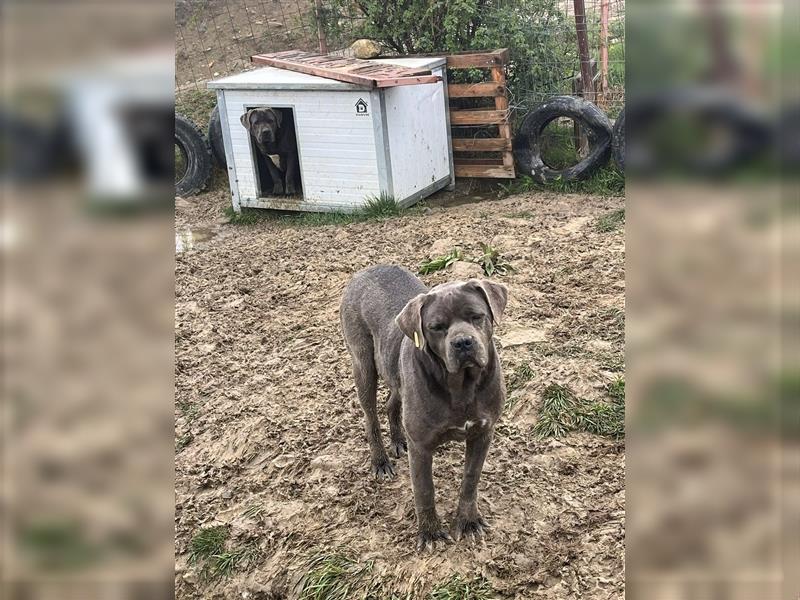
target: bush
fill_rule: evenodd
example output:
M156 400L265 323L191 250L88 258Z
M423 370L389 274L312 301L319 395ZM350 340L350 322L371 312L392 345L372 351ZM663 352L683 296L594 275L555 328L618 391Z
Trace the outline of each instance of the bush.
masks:
M398 54L409 54L509 48L508 85L512 106L525 105L556 93L569 93L571 88L570 80L577 65L574 23L558 6L556 0L508 0L499 4L486 0L410 0L400 3L377 0L332 0L326 6L322 19L329 39L347 43L349 36L374 39Z

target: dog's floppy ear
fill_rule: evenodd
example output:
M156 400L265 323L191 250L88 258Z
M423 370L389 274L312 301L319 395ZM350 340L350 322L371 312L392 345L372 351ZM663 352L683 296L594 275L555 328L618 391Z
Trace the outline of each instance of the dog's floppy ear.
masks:
M422 324L422 317L421 313L428 296L424 293L418 295L410 300L396 318L395 322L400 330L413 341L416 347L420 349L424 349L426 344Z
M281 110L277 109L270 109L273 114L275 117L277 126L280 127L282 123L283 116L283 112Z
M482 294L489 306L494 323L499 323L507 304L508 292L506 286L489 280L477 279L470 279L467 283L475 288L478 292Z
M250 109L241 115L240 119L241 123L245 128L246 130L250 131L251 129L250 117L254 109Z

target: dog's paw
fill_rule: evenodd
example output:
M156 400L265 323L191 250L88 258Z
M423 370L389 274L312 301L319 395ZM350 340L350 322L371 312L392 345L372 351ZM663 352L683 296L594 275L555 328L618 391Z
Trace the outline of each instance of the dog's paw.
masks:
M407 454L407 445L406 441L402 439L398 441L392 441L390 449L394 457L399 459Z
M435 550L445 547L448 543L452 543L453 540L449 533L443 530L435 530L433 531L420 531L417 537L416 548L418 552L432 552Z
M284 187L282 183L281 182L277 182L273 184L273 189L272 191L273 195L283 195L284 193Z
M287 183L285 189L285 193L288 195L294 195L297 193L297 189L294 183Z
M474 518L457 517L454 529L454 536L457 541L464 539L473 542L477 542L483 539L486 530L490 527L481 515Z
M382 480L392 479L395 475L394 469L390 461L387 457L372 462L371 467L373 476L377 479Z

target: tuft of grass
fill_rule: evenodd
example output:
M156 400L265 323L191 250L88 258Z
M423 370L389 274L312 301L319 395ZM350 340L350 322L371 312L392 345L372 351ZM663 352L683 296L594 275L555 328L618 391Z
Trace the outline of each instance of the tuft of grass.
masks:
M225 548L229 535L229 528L225 526L216 526L201 530L193 538L190 543L189 564L198 566L202 575L207 578L228 577L236 570L254 564L262 555L261 550L253 543L234 548Z
M262 556L261 550L254 544L250 544L213 555L209 563L211 577L227 577L237 570L246 568L256 563Z
M446 254L438 257L429 259L420 264L418 274L425 275L445 269L455 262L462 260L464 257L460 248L456 247Z
M189 564L197 564L214 556L223 552L224 545L229 535L229 529L225 526L216 526L200 530L190 542Z
M494 598L494 593L489 582L484 577L479 577L468 580L464 578L460 575L456 574L444 582L437 585L432 591L430 595L430 600L490 600Z
M367 219L382 219L401 215L404 211L397 203L394 197L384 192L377 196L368 196L360 213Z
M625 403L625 381L623 377L618 377L617 379L606 386L606 391L613 401L621 403Z
M500 184L501 196L505 196L535 191L554 191L564 193L581 193L598 195L607 197L614 196L621 196L625 194L625 176L613 166L607 165L596 171L586 179L577 181L555 181L548 183L541 183L526 174L506 184Z
M625 209L619 209L609 212L598 219L596 226L597 231L604 233L614 231L620 228L625 222Z
M372 572L373 562L360 563L343 552L335 551L331 553L321 552L311 557L308 563L308 569L301 582L300 600L350 600L367 576Z
M498 250L487 244L479 243L483 255L471 260L483 268L484 272L487 276L491 276L495 274L501 275L505 275L514 270L510 263L504 260Z
M562 437L570 432L586 432L618 439L624 436L625 405L624 400L624 380L620 378L606 388L611 399L610 402L593 402L579 398L567 387L556 384L548 385L542 395L542 404L539 416L533 431L540 437Z

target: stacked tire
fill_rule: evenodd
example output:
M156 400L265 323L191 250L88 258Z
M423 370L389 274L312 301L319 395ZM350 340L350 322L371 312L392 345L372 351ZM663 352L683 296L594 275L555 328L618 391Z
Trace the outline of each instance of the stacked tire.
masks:
M207 139L198 126L190 119L183 114L175 113L175 135L176 163L179 156L183 164L182 169L176 164L175 194L179 196L190 196L198 194L205 189L211 176L212 164L211 148Z
M614 148L614 157L621 156L623 161L617 164L624 170L624 147L625 139L623 114L620 127L613 126L606 115L594 104L580 97L568 96L557 96L544 103L525 117L514 140L514 152L516 161L521 171L542 183L548 183L556 181L574 181L584 179L600 167L607 163ZM550 123L561 118L569 118L579 125L586 135L589 147L588 153L575 164L567 167L557 168L548 165L543 156L544 131Z
M524 118L514 142L514 152L516 160L522 171L542 183L557 181L571 181L583 179L609 159L612 128L607 116L593 104L581 98L570 96L559 96L549 100L530 113ZM543 135L546 128L551 122L560 118L569 118L579 124L586 133L589 144L589 153L574 165L562 168L554 168L547 164L543 157Z

